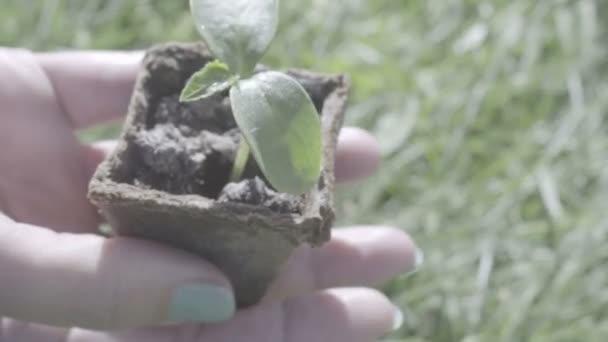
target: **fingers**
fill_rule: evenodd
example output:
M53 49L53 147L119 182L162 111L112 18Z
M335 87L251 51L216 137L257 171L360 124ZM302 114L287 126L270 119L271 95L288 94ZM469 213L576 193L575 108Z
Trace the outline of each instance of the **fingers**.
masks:
M299 247L284 266L279 276L273 284L266 297L265 301L279 300L312 292L321 289L346 286L375 286L383 283L399 274L415 271L421 261L421 256L414 243L407 234L400 230L386 227L359 227L354 228L334 230L331 241L319 248L311 248L307 246Z
M241 312L231 321L214 325L195 325L144 329L112 333L95 332L77 329L62 333L57 331L49 332L55 338L63 338L67 342L83 342L87 341L104 342L170 342L177 341L200 342L249 342L254 341L277 342L301 342L320 341L343 342L373 342L380 338L399 326L402 319L400 312L393 306L385 296L374 290L359 288L345 288L326 291L295 299L279 304L269 304ZM22 337L34 333L22 330ZM42 328L32 327L40 336Z
M22 50L4 50L0 47L0 80L0 108L2 122L0 126L0 145L2 149L0 160L2 172L0 187L11 216L32 224L43 224L54 229L81 231L92 228L97 222L96 212L86 199L87 180L83 175L83 170L76 138L73 134L69 122L56 102L55 94L51 84L32 53ZM70 212L64 213L67 208Z
M199 341L237 342L244 341L277 341L302 342L317 341L348 342L371 342L383 336L392 330L395 322L400 319L398 311L385 296L375 290L360 288L345 288L329 290L289 300L280 304L271 304L240 313L234 320L214 326L209 326L198 331Z
M375 341L398 327L402 322L402 314L384 295L375 290L360 288L346 288L329 290L321 293L288 301L284 308L285 316L283 329L286 333L288 341L300 342L311 341L351 341L358 342ZM305 324L299 324L302 320Z
M6 316L22 320L61 326L78 326L97 329L119 329L172 321L216 321L230 318L236 309L230 283L217 269L203 260L182 252L148 242L124 238L106 240L98 236L59 234L37 227L0 221L0 272L2 283L0 294L0 316Z
M342 182L351 182L366 178L372 175L378 168L380 164L381 158L379 145L376 139L368 132L359 128L349 127L343 128L339 137L338 146L336 157L335 173L337 181Z
M38 54L37 59L53 85L58 100L72 120L75 128L82 128L124 116L127 111L135 80L143 54L139 52L63 52Z

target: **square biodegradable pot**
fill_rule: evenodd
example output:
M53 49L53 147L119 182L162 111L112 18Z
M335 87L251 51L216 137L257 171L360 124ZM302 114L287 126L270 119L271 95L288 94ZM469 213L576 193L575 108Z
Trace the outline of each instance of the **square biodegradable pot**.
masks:
M169 43L157 46L148 51L138 77L122 136L116 149L99 167L90 184L89 197L112 227L115 234L156 241L199 255L214 264L228 276L235 290L238 306L245 307L255 304L262 298L281 267L296 247L305 244L318 247L328 240L333 222L334 160L338 134L342 125L349 87L348 79L342 75L325 75L304 71L290 70L285 72L300 82L309 94L322 118L323 159L321 177L316 187L306 194L298 196L275 192L261 174L253 158L249 159L243 180L237 183L229 183L229 175L240 137L231 112L227 91L196 103L180 104L177 97L189 77L213 59L203 44L185 44ZM267 69L259 66L258 71Z

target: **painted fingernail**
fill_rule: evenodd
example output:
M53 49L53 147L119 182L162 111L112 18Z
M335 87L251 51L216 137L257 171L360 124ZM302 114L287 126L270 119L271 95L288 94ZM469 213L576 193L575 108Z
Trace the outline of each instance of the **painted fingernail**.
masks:
M399 307L395 306L394 305L395 313L394 311L392 330L395 331L399 330L402 326L404 322L404 315L402 311Z
M234 296L229 290L224 287L206 284L196 283L189 283L178 288L174 291L169 310L169 320L173 322L203 322L210 323L224 321L229 319L235 314L236 308Z

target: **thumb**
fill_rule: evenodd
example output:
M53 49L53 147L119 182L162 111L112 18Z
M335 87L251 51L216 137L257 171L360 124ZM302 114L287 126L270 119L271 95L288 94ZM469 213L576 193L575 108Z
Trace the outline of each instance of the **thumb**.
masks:
M192 255L149 242L126 238L105 239L94 235L76 235L56 233L43 228L15 223L0 215L0 315L30 321L62 326L77 326L103 330L129 328L171 322L214 322L229 319L235 313L235 301L229 281L212 265Z

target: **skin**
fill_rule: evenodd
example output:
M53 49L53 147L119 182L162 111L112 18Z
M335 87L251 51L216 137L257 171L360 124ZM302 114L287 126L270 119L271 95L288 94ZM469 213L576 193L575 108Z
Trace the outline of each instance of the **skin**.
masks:
M112 142L84 146L75 137L74 130L124 116L141 56L137 54L94 52L36 54L22 50L0 49L0 147L0 275L0 316L13 317L0 319L0 341L103 341L214 342L263 341L278 342L337 341L373 341L391 331L396 309L383 294L371 288L415 267L415 245L402 230L388 227L353 227L336 230L331 241L320 249L301 247L293 254L261 304L239 312L230 320L217 324L192 324L163 325L166 319L166 297L174 286L188 279L199 279L231 289L229 281L211 264L192 255L153 243L125 238L106 239L95 233L101 218L86 198L87 184L95 168L113 146ZM378 144L369 134L359 129L345 128L341 136L337 157L337 176L340 181L356 181L371 175L379 164ZM98 267L103 258L116 261L111 269ZM128 299L142 305L120 305Z

